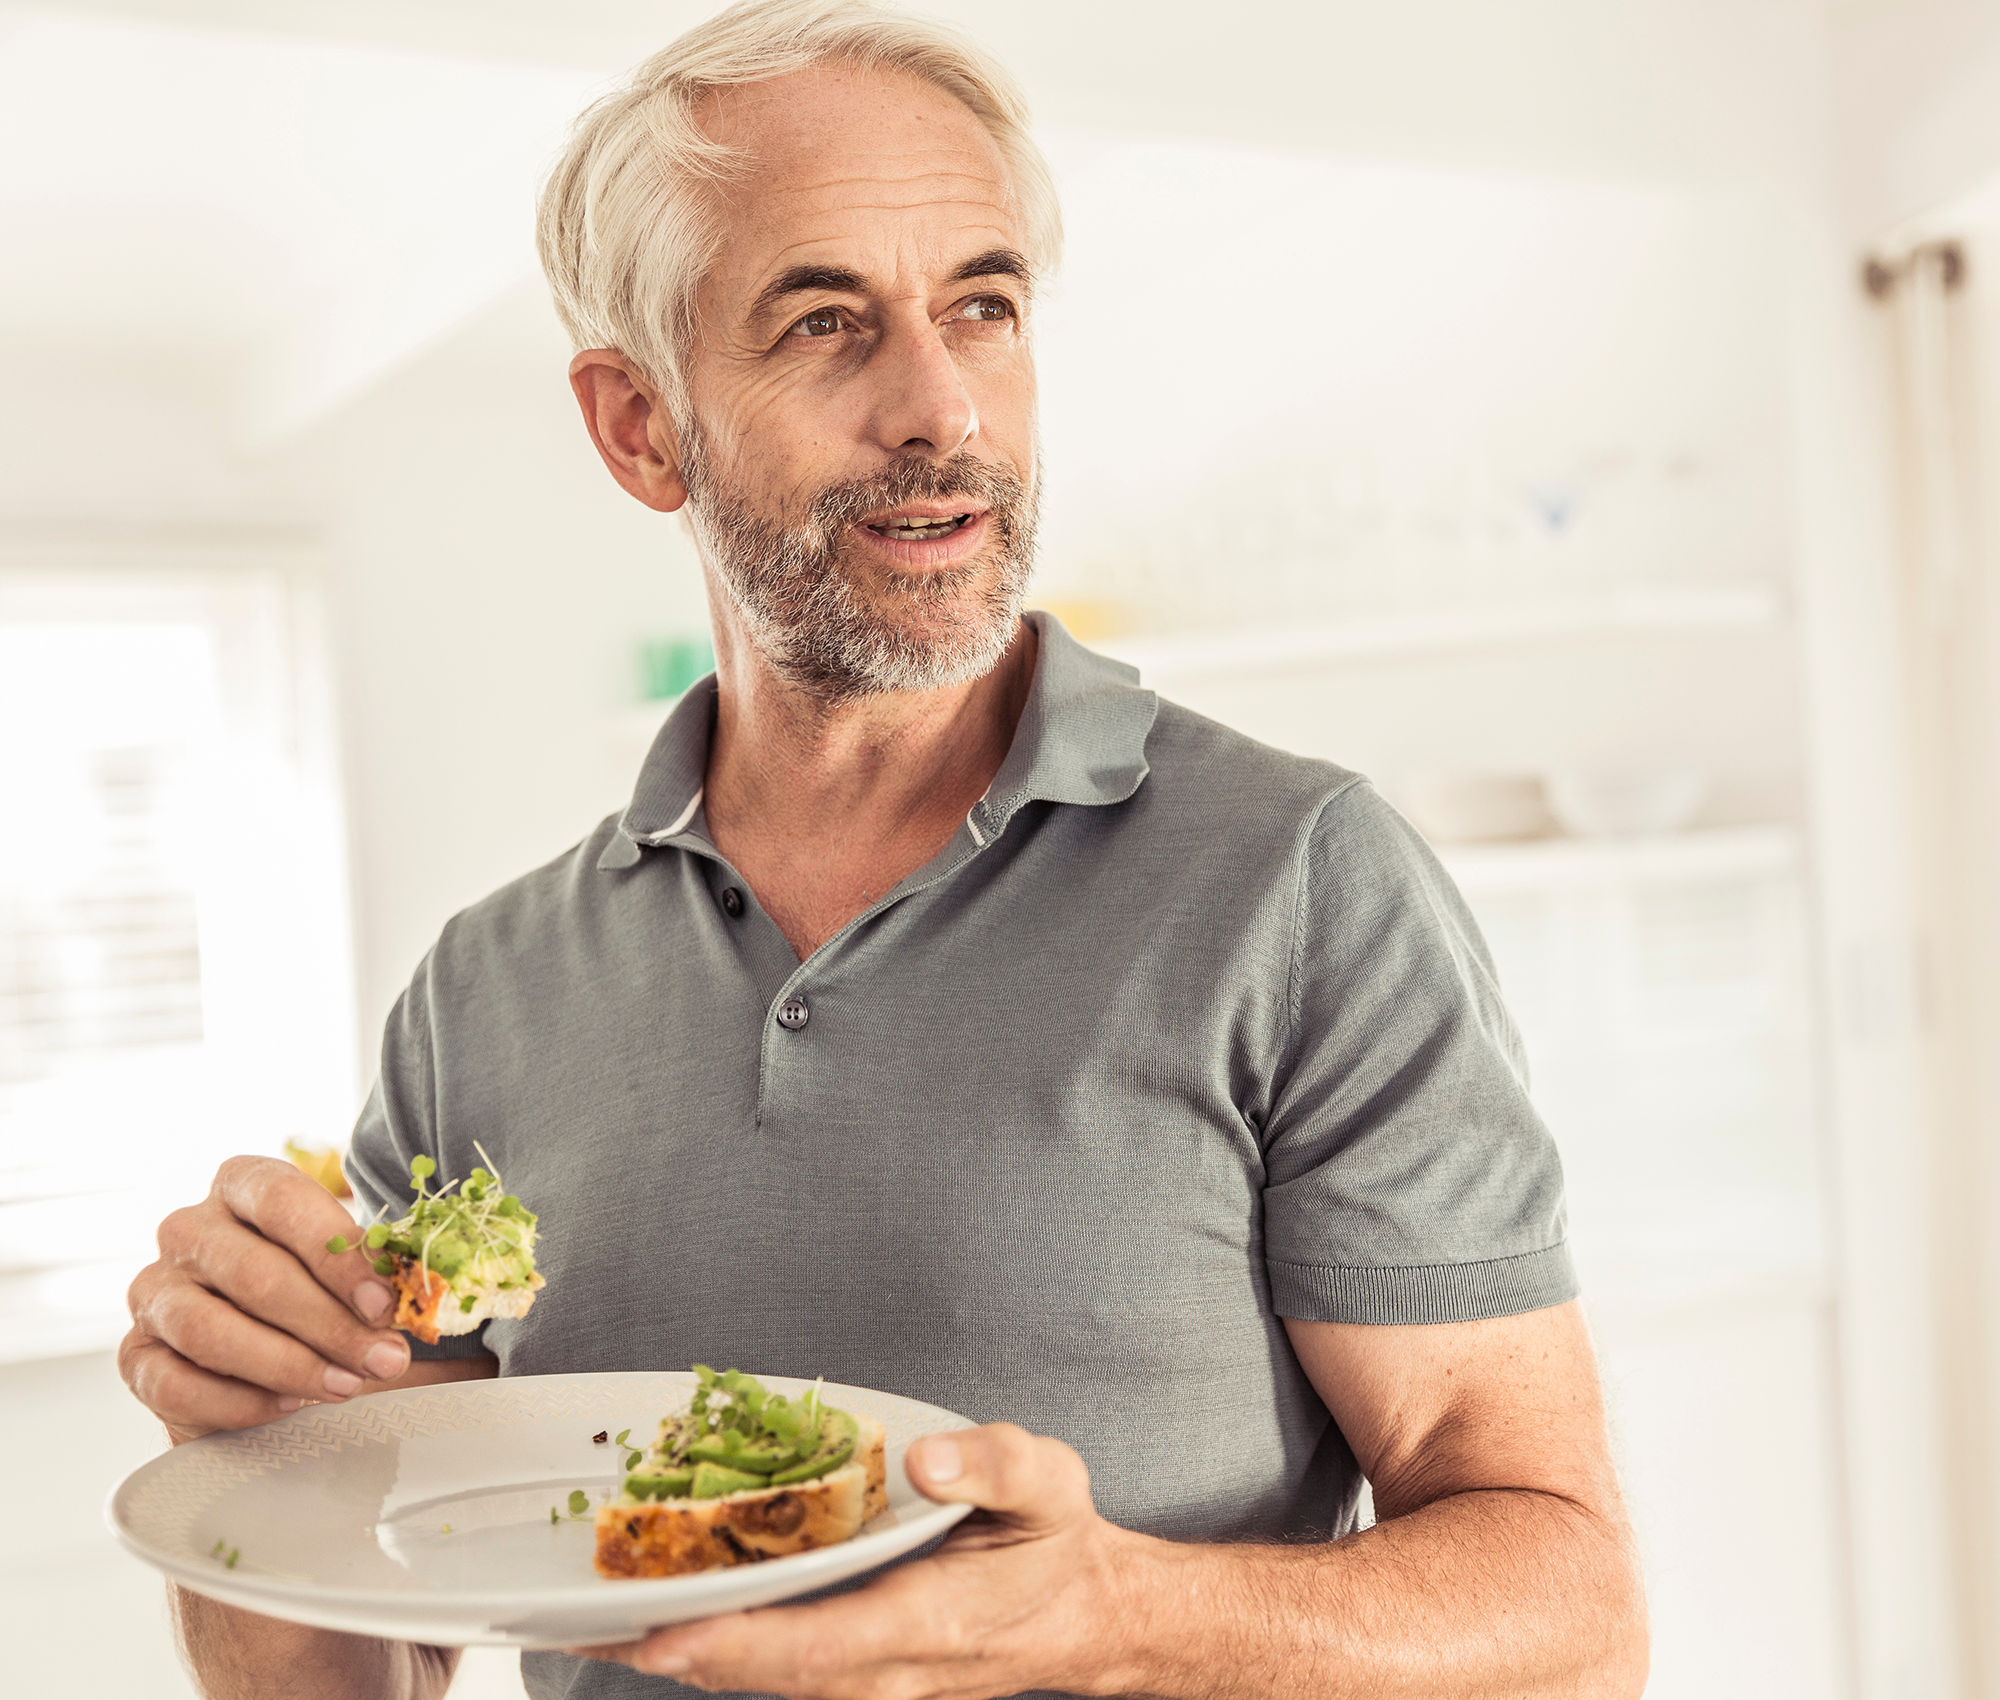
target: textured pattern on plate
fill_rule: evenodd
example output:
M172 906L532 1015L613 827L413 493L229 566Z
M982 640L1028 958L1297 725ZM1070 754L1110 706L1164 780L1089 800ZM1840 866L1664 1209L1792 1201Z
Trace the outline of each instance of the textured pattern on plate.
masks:
M361 1446L461 1429L584 1415L603 1404L601 1392L528 1379L439 1386L373 1395L350 1405L312 1406L263 1427L209 1439L171 1454L174 1464L138 1485L125 1506L126 1527L133 1538L168 1550L186 1547L201 1511L230 1488L295 1462Z
M136 1483L123 1508L124 1528L137 1541L168 1551L189 1551L200 1514L220 1495L245 1482L289 1465L348 1449L476 1427L485 1428L585 1416L602 1410L606 1401L600 1376L557 1376L446 1384L369 1396L348 1405L311 1406L260 1428L210 1437L169 1454L161 1466ZM883 1422L891 1450L938 1425L914 1419L900 1401L878 1401L864 1390L828 1387L827 1396ZM683 1371L658 1373L660 1414L686 1400L693 1378ZM792 1386L788 1378L769 1377L773 1386Z

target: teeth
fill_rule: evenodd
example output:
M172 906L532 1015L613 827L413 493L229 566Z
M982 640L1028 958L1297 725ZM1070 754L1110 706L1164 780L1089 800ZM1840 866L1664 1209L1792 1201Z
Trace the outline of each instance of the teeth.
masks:
M899 540L925 540L945 534L961 525L968 516L908 516L900 521L887 523L877 528L886 536Z

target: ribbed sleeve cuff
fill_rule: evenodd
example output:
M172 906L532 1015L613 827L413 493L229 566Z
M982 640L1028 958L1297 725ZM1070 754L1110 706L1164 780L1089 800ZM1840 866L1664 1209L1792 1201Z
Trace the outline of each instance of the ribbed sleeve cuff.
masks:
M1565 1242L1530 1254L1483 1262L1404 1267L1341 1267L1268 1260L1273 1306L1278 1315L1300 1320L1382 1325L1404 1325L1479 1320L1520 1314L1561 1304L1577 1296L1579 1287Z
M426 1343L406 1333L413 1361L453 1360L495 1355L484 1341L486 1323L482 1322L476 1330L462 1335L443 1335L434 1343Z

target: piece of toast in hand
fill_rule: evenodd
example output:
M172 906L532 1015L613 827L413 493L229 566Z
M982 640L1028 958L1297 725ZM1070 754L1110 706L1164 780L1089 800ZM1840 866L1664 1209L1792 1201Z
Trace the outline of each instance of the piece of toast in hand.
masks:
M489 1318L516 1318L526 1314L544 1281L538 1273L530 1276L527 1285L503 1289L489 1282L462 1283L459 1288L414 1258L394 1254L390 1284L397 1300L392 1325L428 1344L435 1344L441 1335L468 1334ZM475 1301L468 1310L463 1301L468 1296Z
M821 1477L794 1485L749 1490L712 1499L640 1500L618 1498L599 1508L595 1520L597 1573L610 1578L654 1578L690 1574L823 1548L850 1540L868 1521L887 1510L885 1436L880 1422L858 1415L859 1438L851 1462Z

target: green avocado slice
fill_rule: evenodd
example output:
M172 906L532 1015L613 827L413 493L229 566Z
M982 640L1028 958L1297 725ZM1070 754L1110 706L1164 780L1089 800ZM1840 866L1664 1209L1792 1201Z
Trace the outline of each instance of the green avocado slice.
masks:
M729 1494L750 1489L760 1489L770 1484L766 1477L728 1468L709 1462L702 1462L694 1469L689 1497L699 1500L717 1498Z
M735 1431L724 1431L694 1441L687 1449L687 1456L699 1462L709 1462L728 1468L766 1474L799 1462L804 1454L799 1447L788 1445L775 1438L747 1441Z
M774 1472L769 1479L772 1486L789 1485L815 1479L845 1465L851 1457L858 1442L858 1426L853 1417L842 1411L828 1409L821 1426L819 1447L812 1455L799 1464Z
M662 1500L689 1496L696 1473L694 1469L686 1468L628 1475L625 1485L625 1495L630 1498Z

